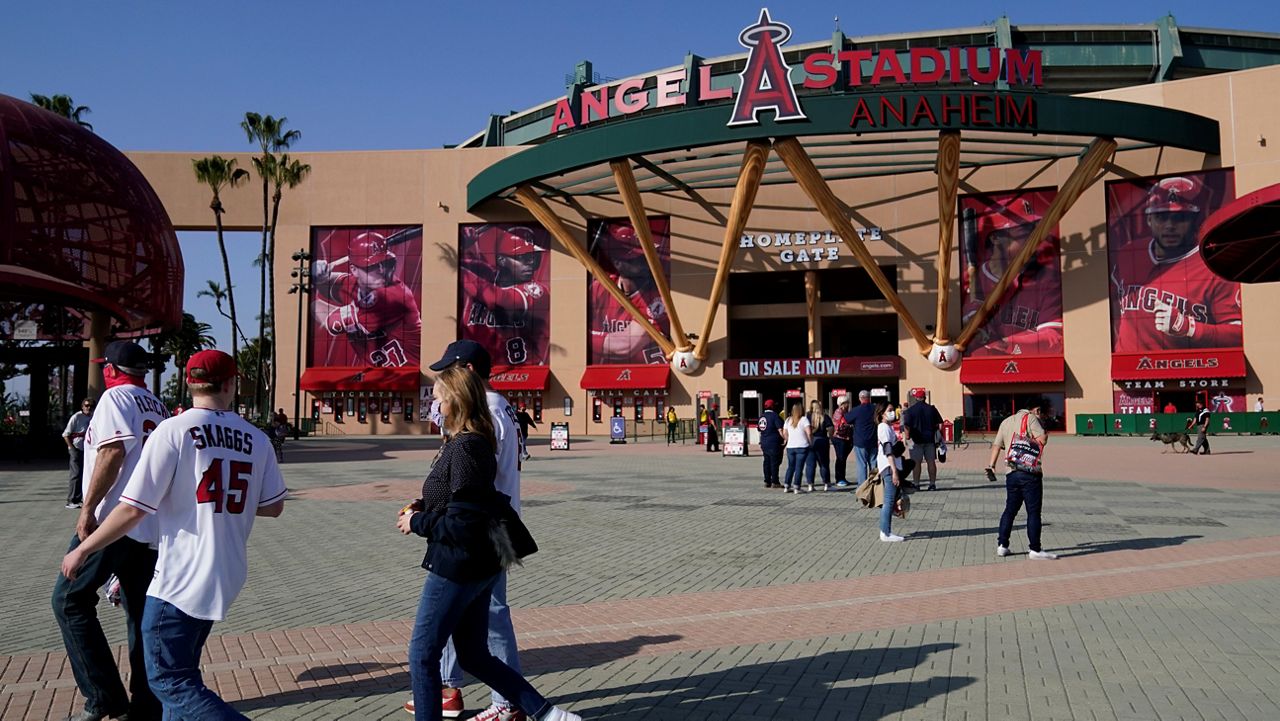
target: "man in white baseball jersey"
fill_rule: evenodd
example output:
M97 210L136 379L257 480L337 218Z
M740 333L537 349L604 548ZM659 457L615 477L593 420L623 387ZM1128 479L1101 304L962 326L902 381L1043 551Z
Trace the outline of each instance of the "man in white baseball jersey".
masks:
M157 526L154 521L137 525L125 537L117 536L112 543L96 543L90 553L81 545L118 504L121 492L139 459L144 442L155 427L169 415L166 406L145 388L145 376L157 359L133 341L114 341L107 346L105 356L92 361L102 364L106 391L101 395L83 440L83 504L69 550L83 558L81 572L75 576L59 575L52 596L52 608L63 638L73 676L85 701L84 709L69 721L94 721L127 715L134 721L160 719L161 705L147 685L141 632L146 594L156 563ZM129 693L125 689L111 649L97 616L98 590L113 574L120 580L123 605L127 616L131 675Z
M247 575L246 545L256 516L279 516L286 490L268 436L229 409L234 398L235 361L222 351L208 350L194 354L185 367L194 407L159 424L152 433L135 470L120 495L120 504L84 543L67 554L61 566L65 577L74 579L85 557L146 521L159 522L159 559L147 595L142 628L147 680L162 703L166 718L245 719L204 685L199 669L200 655L214 622L222 620L243 586Z

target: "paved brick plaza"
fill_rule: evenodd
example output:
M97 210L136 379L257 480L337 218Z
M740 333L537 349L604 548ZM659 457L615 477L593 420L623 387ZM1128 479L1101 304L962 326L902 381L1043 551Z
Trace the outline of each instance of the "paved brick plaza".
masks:
M1029 562L1021 526L1015 531L1011 558L994 557L994 528L1004 501L1002 487L982 480L986 444L956 451L943 469L940 493L916 493L911 517L894 525L907 543L880 544L873 512L857 510L851 492L790 496L761 488L757 458L725 459L685 446L584 442L556 455L539 446L525 469L525 515L543 550L512 575L510 592L526 671L544 694L592 719L1038 719L1280 719L1280 442L1271 437L1214 438L1215 456L1199 459L1168 453L1145 439L1054 438L1047 459L1045 548L1063 554L1057 562ZM252 539L249 585L206 649L206 679L248 716L264 719L400 719L408 685L405 648L420 585L422 541L397 534L393 514L420 486L434 440L310 439L290 446L285 473L296 494L281 519L260 519ZM0 467L0 719L55 719L81 707L48 604L53 578L75 520L62 508L64 470L48 465ZM101 609L113 641L123 642L122 611ZM469 709L488 704L485 689L467 687Z

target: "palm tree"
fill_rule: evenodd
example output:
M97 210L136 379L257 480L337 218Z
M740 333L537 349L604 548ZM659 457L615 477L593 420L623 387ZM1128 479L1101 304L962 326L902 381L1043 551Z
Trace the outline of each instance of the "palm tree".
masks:
M32 93L30 96L32 103L46 110L68 119L89 130L93 129L91 124L83 120L83 116L91 113L90 107L82 105L76 105L69 95L59 94L48 96Z
M153 346L172 356L175 366L179 369L178 394L178 403L182 402L186 399L185 366L191 356L201 350L215 347L216 341L211 335L212 327L208 324L197 320L192 314L184 312L181 326L177 330L164 332L151 339Z
M222 216L225 211L220 198L220 194L223 188L229 187L233 188L245 181L249 175L248 171L236 167L237 160L215 155L193 160L193 168L198 182L208 185L212 192L210 207L214 212L217 237L224 272L226 295L230 311L232 356L236 358L238 346L237 334L238 330L237 317L230 267L223 234Z
M228 292L221 284L214 280L206 280L206 288L197 292L197 297L207 297L212 299L219 314L230 321L232 317L223 309L223 303L228 301ZM237 324L234 329L242 344L249 343L241 328Z
M298 160L291 158L286 152L273 162L273 173L272 180L274 191L272 197L272 211L270 221L269 246L267 257L274 258L276 230L284 188L292 189L298 186L311 172L311 166ZM269 285L267 294L271 299L271 307L268 316L270 324L270 338L277 338L276 317L274 310L274 274L268 273ZM278 362L276 344L270 343L270 354L271 382L269 386L273 393L276 387Z
M259 340L265 340L266 330L265 320L266 314L267 278L272 277L274 268L273 259L268 253L268 237L270 228L269 201L270 186L278 164L274 154L279 151L288 148L302 136L299 130L284 130L288 117L275 118L271 115L262 115L252 112L246 112L241 125L249 142L258 145L262 155L253 159L254 167L262 181L262 209L263 213L262 228L260 279ZM265 409L266 399L255 395L257 408L261 412ZM258 388L263 389L261 364L257 370Z

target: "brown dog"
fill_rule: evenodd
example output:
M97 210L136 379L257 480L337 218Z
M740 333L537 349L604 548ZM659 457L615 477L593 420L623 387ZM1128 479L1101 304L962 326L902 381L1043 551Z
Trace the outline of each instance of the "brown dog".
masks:
M1151 440L1161 442L1168 446L1172 446L1176 452L1186 452L1190 450L1191 446L1190 438L1188 434L1184 432L1173 432L1171 433L1153 433ZM1182 450L1178 451L1179 445Z

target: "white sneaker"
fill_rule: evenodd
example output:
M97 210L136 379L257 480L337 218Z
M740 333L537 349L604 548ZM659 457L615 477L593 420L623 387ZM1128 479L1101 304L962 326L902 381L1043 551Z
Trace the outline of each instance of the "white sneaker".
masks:
M999 545L997 547L997 556L1001 557L1005 557L1011 554L1010 550L1007 546Z
M582 721L582 717L574 713L561 709L558 707L553 707L547 715L543 717L542 721Z
M880 531L880 540L883 542L901 542L905 540L905 538L901 536L890 534L886 534Z
M814 484L808 484L807 488L807 492L812 493L816 490Z
M1053 553L1042 551L1029 551L1028 555L1030 559L1037 560L1055 560L1059 557Z
M472 721L527 721L527 716L520 710L510 707L500 706L496 704L491 704L488 708L476 716L472 717Z

